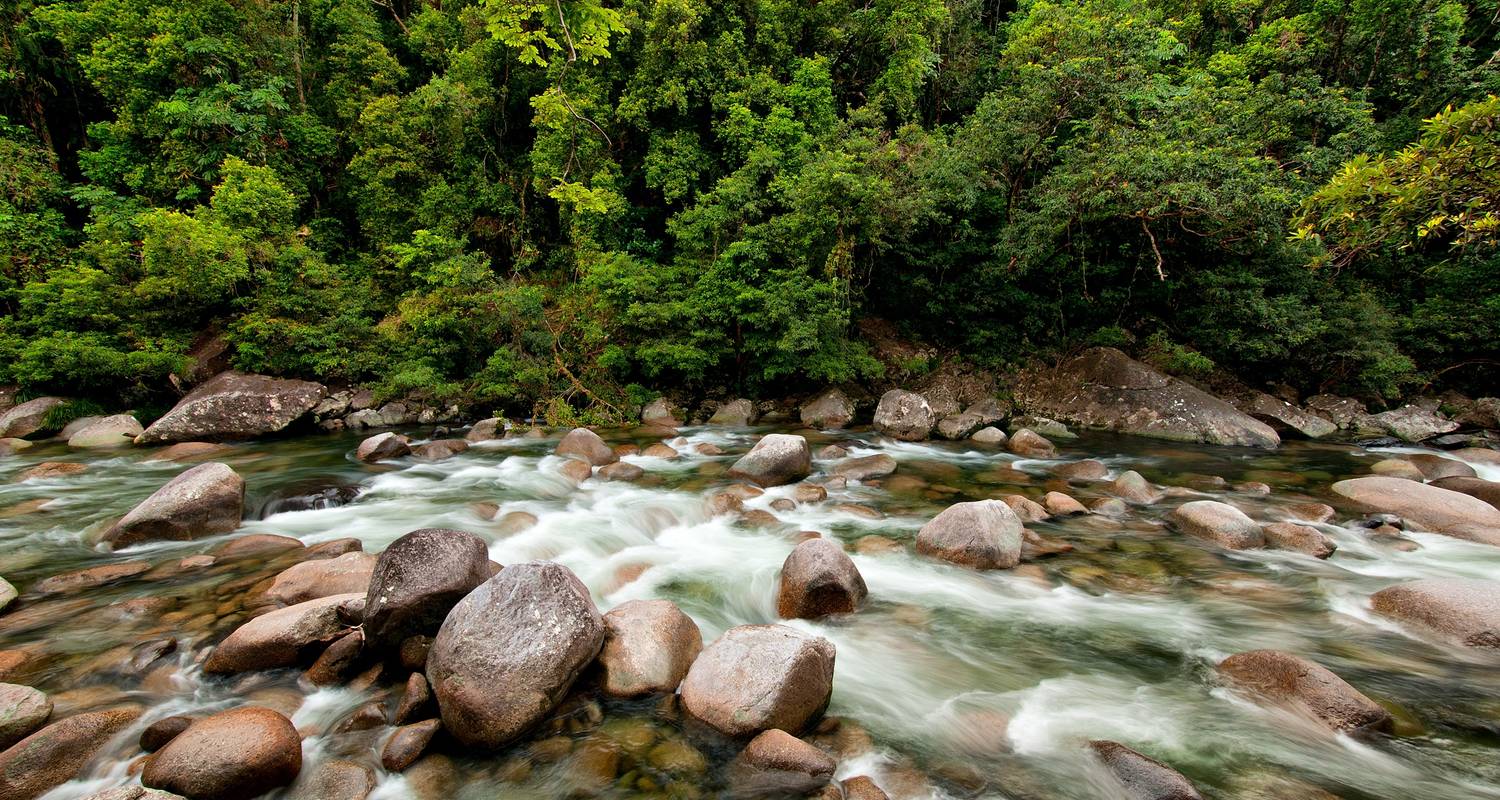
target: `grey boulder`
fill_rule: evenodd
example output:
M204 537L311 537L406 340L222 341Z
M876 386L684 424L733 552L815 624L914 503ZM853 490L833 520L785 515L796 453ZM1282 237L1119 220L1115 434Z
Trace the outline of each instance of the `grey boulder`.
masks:
M226 371L213 377L189 393L170 411L147 428L135 441L140 444L192 441L215 441L249 439L281 431L311 411L328 393L322 384L302 380L280 379L234 371Z
M230 532L239 527L243 513L245 482L233 469L222 463L211 462L191 468L176 476L107 529L101 536L101 541L118 548L146 542L163 540L184 541Z

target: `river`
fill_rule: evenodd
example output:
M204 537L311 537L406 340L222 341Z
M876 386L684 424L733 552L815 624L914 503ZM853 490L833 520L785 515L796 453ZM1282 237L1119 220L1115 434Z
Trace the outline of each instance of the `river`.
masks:
M1413 635L1369 612L1369 595L1401 580L1438 576L1494 577L1500 569L1500 549L1437 535L1408 533L1403 542L1374 538L1347 512L1321 528L1340 548L1326 561L1288 551L1228 551L1169 532L1161 517L1181 500L1217 498L1269 521L1293 503L1331 500L1328 485L1392 454L1345 444L1292 442L1275 451L1196 446L1098 434L1059 442L1058 460L1029 460L966 443L900 443L866 431L808 435L814 448L841 441L856 455L885 452L899 461L897 475L878 486L849 484L822 502L774 512L782 524L755 528L708 512L705 496L726 486L728 465L767 429L687 428L685 444L714 443L726 454L668 459L628 456L647 473L639 482L571 481L558 474L553 439L516 438L483 443L443 462L364 465L351 458L356 436L329 435L241 444L218 456L247 479L249 521L228 537L102 553L86 545L87 533L126 511L184 468L141 449L91 457L49 443L0 461L0 573L23 591L18 607L0 616L0 649L42 654L42 666L28 681L76 710L133 700L149 709L83 776L46 795L64 800L130 782L140 729L161 717L259 702L286 711L304 734L304 773L325 758L352 758L377 768L375 798L700 797L719 792L726 751L687 738L668 702L570 700L563 715L526 743L484 759L454 751L430 757L405 775L378 772L378 731L338 733L341 720L387 687L312 689L290 671L225 678L205 676L196 665L205 650L245 618L236 594L292 562L260 558L222 561L205 570L167 578L150 573L80 594L37 597L26 589L40 578L82 567L138 559L161 563L206 551L248 533L280 533L311 544L356 536L371 553L416 527L458 527L486 538L495 561L556 560L574 570L602 610L639 597L677 601L710 640L734 625L775 621L776 575L801 530L819 531L844 543L869 586L869 602L856 615L815 622L786 622L828 638L838 647L831 715L844 723L823 737L843 749L839 777L870 774L894 797L1109 798L1116 792L1081 744L1112 738L1174 766L1213 798L1500 798L1500 672L1491 658ZM1090 514L1028 525L1075 548L1013 571L977 572L918 557L910 546L918 527L951 502L1060 488L1083 500L1104 496L1102 483L1061 485L1047 474L1057 462L1099 458L1116 474L1129 468L1174 491L1164 502L1116 517ZM1395 736L1338 736L1220 686L1212 666L1233 652L1275 647L1317 660L1395 713ZM358 486L358 497L337 507L277 512L276 498L327 486ZM175 636L178 650L142 673L115 668L124 647ZM85 461L82 474L17 482L16 475L44 460ZM589 741L606 741L623 753L605 780L584 756ZM536 525L510 534L485 503L536 515ZM768 509L785 486L746 501L747 509ZM889 537L905 547L855 547L868 535ZM604 434L611 443L649 443L624 431ZM1271 494L1231 488L1248 480L1268 484ZM1480 476L1500 480L1499 468L1475 464Z

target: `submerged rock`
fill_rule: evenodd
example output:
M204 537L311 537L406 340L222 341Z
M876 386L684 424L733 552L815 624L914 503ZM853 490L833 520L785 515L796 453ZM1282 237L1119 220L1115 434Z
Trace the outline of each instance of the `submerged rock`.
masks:
M1218 665L1218 672L1234 685L1275 703L1286 704L1337 731L1390 730L1393 721L1391 714L1328 669L1308 659L1278 650L1255 650L1230 656Z
M601 466L616 462L618 458L613 449L594 432L586 428L575 428L562 438L555 450L555 455L570 457L587 463L592 466Z
M139 445L196 440L215 441L253 438L281 431L306 414L327 394L326 387L314 382L276 378L228 370L215 376L189 393L170 411L147 428L136 440Z
M532 562L510 566L463 598L445 620L428 657L427 670L446 730L466 746L494 750L510 743L553 710L579 675L594 659L603 644L605 626L585 586L567 568L552 562Z
M1393 477L1371 476L1340 481L1332 485L1333 491L1351 501L1362 509L1394 514L1427 530L1481 543L1500 546L1500 510L1479 499L1432 485Z
M243 514L245 482L233 469L222 463L211 462L188 469L171 480L106 530L100 540L116 548L157 540L189 540L229 532L238 528Z
M467 440L454 438L434 440L411 448L411 455L418 460L431 462L445 460L466 451L470 446Z
M33 800L76 776L111 740L139 717L143 709L134 705L114 709L78 714L48 725L23 739L0 753L0 796L8 800Z
M1335 541L1312 526L1288 522L1279 522L1262 526L1262 532L1268 545L1277 549L1300 552L1323 560L1329 557L1337 550Z
M1218 501L1203 500L1186 503L1169 513L1167 519L1172 526L1186 534L1213 542L1225 548L1239 550L1259 548L1265 546L1265 538L1261 526L1235 507Z
M953 504L945 509L920 529L916 541L917 551L923 555L978 569L1008 569L1020 562L1022 523L1008 505L995 499Z
M176 737L147 762L141 778L144 786L173 792L191 800L246 800L293 782L302 769L301 739L291 721L278 712L263 707L242 707L218 713L196 722Z
M811 453L806 439L802 436L787 434L768 434L760 439L751 450L734 463L729 470L728 477L750 481L762 487L778 486L798 481L811 473Z
M378 558L372 572L365 601L364 632L367 642L377 649L397 644L411 635L434 633L457 603L491 576L488 550L483 540L469 532L451 529L428 528L413 531L392 542Z
M622 604L604 615L605 634L598 660L602 674L602 689L606 695L614 697L635 697L649 694L675 692L703 647L702 636L696 623L673 603L666 600L633 600Z
M885 393L880 399L874 415L874 427L885 435L904 441L920 441L929 437L936 422L936 417L927 400L919 394L899 389L894 389Z
M1375 593L1371 598L1371 606L1379 614L1403 622L1412 624L1428 632L1473 648L1500 649L1500 582L1487 580L1452 578L1434 578L1415 581L1390 587Z
M782 618L814 619L833 614L852 613L862 605L868 593L865 581L852 561L837 543L824 537L801 542L789 555L783 564L779 580L777 611Z
M1041 414L1083 427L1183 441L1268 448L1279 446L1280 438L1272 428L1220 400L1180 380L1163 375L1113 348L1099 347L1087 351L1052 370L1042 370L1023 377L1016 394L1028 412Z
M745 738L773 728L800 733L826 706L831 695L835 656L834 646L827 640L781 625L748 625L731 628L702 651L679 688L682 708L690 717L731 738Z
M1089 748L1121 784L1130 800L1202 800L1202 796L1188 779L1167 765L1116 742L1101 740L1089 741Z

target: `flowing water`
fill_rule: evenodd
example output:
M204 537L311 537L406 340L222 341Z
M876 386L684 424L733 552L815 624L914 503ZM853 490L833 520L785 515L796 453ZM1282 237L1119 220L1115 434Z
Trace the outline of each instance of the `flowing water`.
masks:
M330 757L362 761L378 771L374 798L701 797L722 791L722 767L733 751L683 732L670 699L602 703L580 692L529 740L496 755L441 751L400 775L379 771L379 747L387 730L340 732L340 722L371 698L393 703L403 678L315 690L290 670L225 678L205 676L196 665L211 645L247 618L237 599L297 558L293 555L223 558L206 569L169 575L164 568L87 592L41 597L26 591L37 579L81 567L139 559L165 565L251 533L282 533L312 544L356 536L371 553L416 527L458 527L485 537L501 564L548 558L569 566L588 586L602 611L637 597L677 601L710 640L736 624L773 622L778 569L801 531L817 531L843 542L870 586L867 606L844 619L786 623L827 637L838 647L834 694L820 741L840 752L839 777L870 774L894 797L1111 798L1118 792L1082 747L1088 739L1114 739L1173 765L1214 798L1500 798L1500 673L1494 660L1404 631L1368 611L1369 595L1402 580L1435 576L1493 577L1500 566L1500 549L1418 532L1399 540L1373 537L1347 512L1321 527L1340 547L1327 562L1287 551L1231 552L1169 532L1160 519L1177 502L1211 497L1230 501L1260 520L1282 519L1292 503L1330 500L1328 485L1390 455L1341 444L1290 443L1274 453L1092 435L1062 442L1054 461L1029 460L963 443L899 443L866 431L808 435L814 446L840 441L856 455L887 452L900 463L891 479L832 490L827 501L774 512L782 524L758 527L708 511L707 496L732 483L723 473L765 430L685 429L680 460L626 457L647 471L638 482L570 481L558 474L553 438L487 442L444 462L363 465L351 459L356 437L326 436L238 445L218 457L246 477L253 519L229 537L101 553L86 538L185 468L138 451L90 458L48 444L0 462L0 571L23 591L18 605L0 617L0 649L27 656L28 682L56 696L61 713L132 701L148 710L83 776L46 796L63 800L133 781L140 729L165 716L257 703L284 710L304 733L305 772ZM910 546L918 527L951 502L1060 489L1086 501L1106 494L1103 483L1062 484L1048 474L1057 463L1088 456L1173 488L1164 502L1115 517L1092 515L1035 523L1028 527L1075 549L1005 572L975 572L918 557ZM1332 734L1290 713L1254 703L1216 683L1212 665L1230 653L1257 648L1287 649L1320 662L1393 711L1396 735L1358 738ZM296 510L279 498L330 487L358 487L352 503ZM18 473L46 459L88 462L82 475L15 482ZM177 638L177 652L137 670L125 667L139 642ZM516 533L494 519L496 510L534 513L538 524ZM748 509L768 509L786 486L745 502ZM1231 488L1249 481L1269 484L1271 495ZM699 443L717 444L724 456L695 455ZM606 438L647 444L626 431Z

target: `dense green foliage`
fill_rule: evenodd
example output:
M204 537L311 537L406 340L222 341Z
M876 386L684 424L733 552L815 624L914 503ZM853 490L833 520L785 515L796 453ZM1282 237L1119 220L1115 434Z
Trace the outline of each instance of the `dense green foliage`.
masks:
M822 0L258 0L17 0L0 21L0 381L138 403L167 392L196 340L225 336L238 366L499 406L613 414L650 386L786 388L875 376L883 368L857 334L858 319L877 316L982 363L1010 363L1091 342L1127 345L1191 375L1222 367L1250 378L1392 398L1439 378L1462 389L1494 384L1500 328L1500 170L1496 0L1022 0Z

